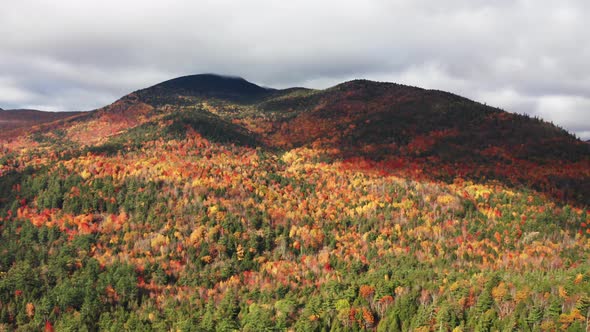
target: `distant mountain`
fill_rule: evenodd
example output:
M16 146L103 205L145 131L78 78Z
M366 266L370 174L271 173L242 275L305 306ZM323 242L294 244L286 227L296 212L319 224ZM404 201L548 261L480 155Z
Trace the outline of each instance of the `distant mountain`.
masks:
M35 125L54 121L67 118L81 113L79 112L50 112L28 109L18 109L6 110L0 109L0 130L7 130L29 127Z

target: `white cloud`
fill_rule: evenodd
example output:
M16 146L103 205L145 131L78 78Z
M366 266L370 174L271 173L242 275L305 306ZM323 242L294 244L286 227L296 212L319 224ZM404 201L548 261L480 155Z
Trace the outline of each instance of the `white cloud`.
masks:
M590 98L565 96L545 96L540 98L539 105L536 111L541 117L547 120L563 126L577 132L581 135L586 131L590 122ZM588 139L590 137L586 136L584 138Z
M13 82L9 79L4 78L0 77L0 103L4 104L21 103L31 99L35 96L26 90L19 87Z

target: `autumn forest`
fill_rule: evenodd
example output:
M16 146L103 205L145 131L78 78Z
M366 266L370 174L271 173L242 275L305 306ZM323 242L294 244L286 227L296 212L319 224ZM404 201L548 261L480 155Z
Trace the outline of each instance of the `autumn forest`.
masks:
M540 331L588 331L590 327L590 146L561 128L537 118L510 113L447 92L356 79L324 90L297 88L278 90L261 87L241 79L210 75L192 75L171 80L132 93L106 107L0 133L0 331Z

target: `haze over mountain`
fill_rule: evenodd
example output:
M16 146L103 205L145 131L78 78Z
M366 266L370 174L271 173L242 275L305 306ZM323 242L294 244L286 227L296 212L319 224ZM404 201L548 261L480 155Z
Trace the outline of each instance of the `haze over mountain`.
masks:
M0 330L110 330L167 331L362 330L391 331L584 330L590 316L590 146L563 129L539 119L510 113L448 92L367 80L353 80L322 90L301 88L275 89L262 87L238 77L203 74L176 78L133 92L100 109L26 127L0 140Z

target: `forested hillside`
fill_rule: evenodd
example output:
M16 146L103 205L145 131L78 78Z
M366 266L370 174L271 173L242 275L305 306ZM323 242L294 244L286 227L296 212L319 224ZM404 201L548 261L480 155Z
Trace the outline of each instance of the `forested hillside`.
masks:
M0 143L0 330L109 331L374 331L587 331L590 315L590 146L551 124L483 105L449 93L387 83L352 81L325 90L261 88L242 79L196 74L135 92L102 109L33 128Z

